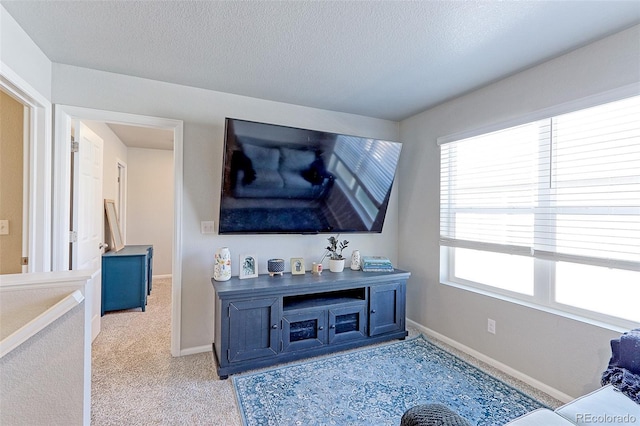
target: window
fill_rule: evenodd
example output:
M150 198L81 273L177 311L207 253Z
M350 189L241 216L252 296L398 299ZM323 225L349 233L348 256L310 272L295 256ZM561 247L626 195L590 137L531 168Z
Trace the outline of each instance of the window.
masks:
M463 139L454 140L441 144L441 197L440 240L442 259L441 278L447 282L466 285L541 305L625 326L640 322L640 143L640 95L610 103Z

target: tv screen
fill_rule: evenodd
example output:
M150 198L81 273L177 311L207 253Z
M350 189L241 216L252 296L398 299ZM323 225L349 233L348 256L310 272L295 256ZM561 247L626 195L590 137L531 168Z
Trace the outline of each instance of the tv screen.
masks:
M219 234L279 234L352 233L369 232L378 233L382 231L390 194L402 145L396 142L227 118L225 128L225 144L219 224Z

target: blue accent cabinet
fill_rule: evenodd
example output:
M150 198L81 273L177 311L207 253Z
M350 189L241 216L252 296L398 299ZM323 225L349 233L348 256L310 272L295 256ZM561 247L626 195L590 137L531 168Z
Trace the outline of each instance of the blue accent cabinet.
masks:
M145 311L147 298L151 290L153 251L153 245L129 245L116 252L112 251L104 253L102 257L102 292L101 315L111 311L136 308L140 307L143 312Z

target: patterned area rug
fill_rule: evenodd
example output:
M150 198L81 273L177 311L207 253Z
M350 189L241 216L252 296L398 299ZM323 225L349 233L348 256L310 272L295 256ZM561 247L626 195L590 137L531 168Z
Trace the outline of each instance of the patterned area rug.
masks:
M241 374L232 377L244 423L249 426L256 425L399 425L403 413L412 406L423 403L436 402L444 404L465 418L473 425L501 425L527 412L545 406L534 399L434 345L421 336L404 341L281 367L262 372Z

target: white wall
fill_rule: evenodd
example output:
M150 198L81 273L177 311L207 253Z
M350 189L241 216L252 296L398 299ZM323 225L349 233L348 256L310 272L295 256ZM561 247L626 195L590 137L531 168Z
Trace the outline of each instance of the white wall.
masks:
M174 119L184 120L184 184L183 199L178 201L183 208L182 239L182 286L181 349L186 352L192 348L209 349L213 338L213 289L211 283L214 251L219 247L228 246L235 261L232 267L232 275L238 274L237 259L241 253L255 253L260 261L259 273L266 273L266 259L273 257L302 257L311 260L321 257L327 235L297 236L234 236L204 235L200 233L200 220L218 220L219 202L222 172L224 120L227 116L299 127L392 140L398 140L398 123L389 121L274 102L171 84L58 64L53 65L52 99L55 103ZM385 255L397 261L397 194L393 192L383 233L371 235L342 235L353 243L349 246L364 253Z
M1 4L0 7L0 59L3 64L7 66L42 95L48 99L51 99L51 83L52 63L22 29Z
M420 324L571 396L577 396L599 387L599 379L610 357L609 341L620 334L613 331L445 285L439 283L439 151L436 138L511 120L532 112L631 84L640 82L640 25L607 38L405 120L401 124L401 139L404 143L399 179L399 212L400 266L413 272L407 289L408 317ZM486 333L487 317L497 320L497 335Z
M128 148L127 206L127 224L126 241L128 245L145 244L150 244L154 245L153 275L170 275L172 271L172 247L174 215L173 166L173 151L156 149Z
M14 347L0 359L0 425L90 425L91 389L91 310L87 300L91 300L91 288L88 284L91 277L84 272L68 271L4 275L0 287L0 338L5 349ZM79 290L85 298L78 304L66 304L64 300ZM70 301L78 301L77 297L73 296Z
M83 343L85 299L80 305L64 315L38 334L0 360L0 389L2 393L0 400L0 422L5 425L83 425L84 401L84 358L85 354Z
M30 149L31 169L38 173L30 173L29 228L28 254L29 258L28 272L51 270L51 192L50 183L51 161L51 89L52 63L18 25L5 9L0 4L0 84L9 92L17 96L23 104L28 105L32 112L31 117L32 128Z

